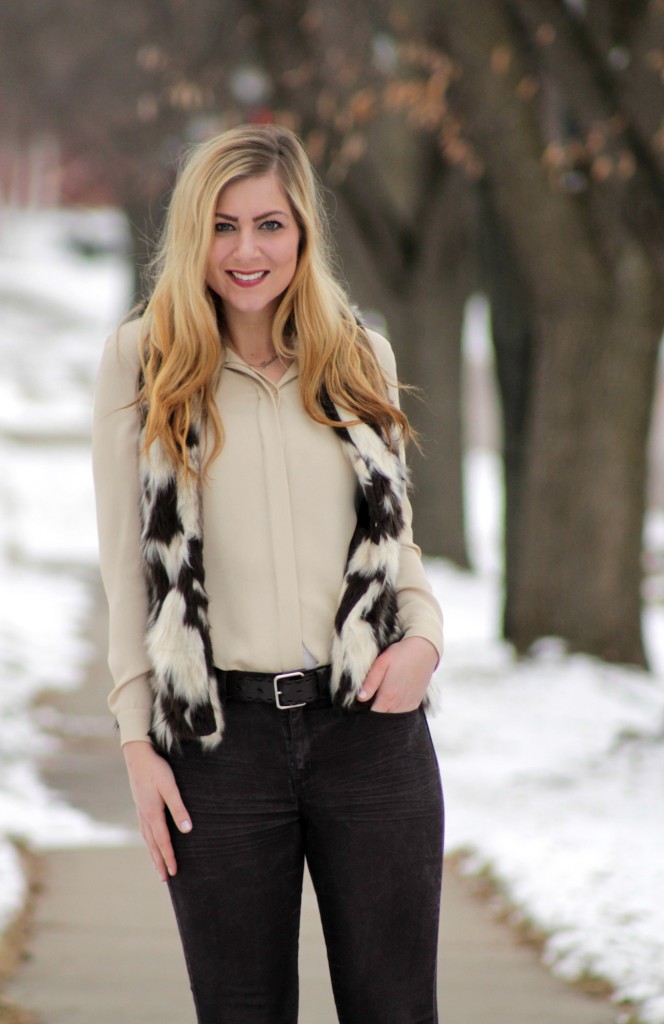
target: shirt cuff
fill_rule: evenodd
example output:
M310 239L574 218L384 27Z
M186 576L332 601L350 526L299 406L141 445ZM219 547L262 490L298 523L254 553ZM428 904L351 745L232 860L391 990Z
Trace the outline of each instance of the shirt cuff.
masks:
M115 686L108 697L108 705L111 712L115 717L120 731L121 744L135 740L146 740L150 742L148 734L150 728L152 716L152 693L147 672L126 680Z
M151 742L148 732L151 720L151 710L142 708L134 708L124 710L118 714L117 719L120 735L121 746L128 742L139 740Z
M403 638L419 637L428 640L437 652L438 658L434 671L439 667L443 652L443 639L442 632L438 629L434 628L430 629L420 624L416 626L412 626L405 631Z

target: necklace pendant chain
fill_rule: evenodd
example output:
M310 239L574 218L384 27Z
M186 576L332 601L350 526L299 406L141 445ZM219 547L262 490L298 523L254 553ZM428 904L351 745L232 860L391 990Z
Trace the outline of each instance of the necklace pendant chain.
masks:
M272 357L264 361L257 364L248 364L254 368L265 369L278 359L279 355L276 352Z

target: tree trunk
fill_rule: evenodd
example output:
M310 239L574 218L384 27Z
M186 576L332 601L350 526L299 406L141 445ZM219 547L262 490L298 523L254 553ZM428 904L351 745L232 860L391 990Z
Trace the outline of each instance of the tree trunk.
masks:
M404 393L403 406L421 437L425 458L412 449L409 455L415 493L417 542L427 554L448 558L463 568L469 565L465 538L463 500L460 339L465 303L475 284L474 268L469 257L468 227L474 216L467 184L458 176L454 183L440 184L437 198L432 198L427 229L421 229L420 251L392 274L386 272L387 256L366 241L354 209L349 207L347 190L339 187L335 223L344 270L353 297L363 309L376 309L385 317L397 359L400 379L422 391L422 400Z
M462 369L461 337L466 302L476 282L476 272L470 249L476 215L472 190L461 171L448 171L429 205L430 232L426 233L414 268L409 307L414 343L412 381L422 389L424 402L409 402L411 418L423 441L424 457L414 451L411 460L416 491L419 542L426 553L446 557L462 568L469 567L464 527L463 472L464 441L461 379Z
M479 188L481 199L480 256L483 284L490 302L492 338L496 357L496 373L501 403L503 446L502 451L505 493L504 516L504 573L503 636L514 641L516 633L513 604L515 589L519 573L521 496L525 483L525 465L527 418L531 389L534 340L533 336L531 303L508 231L498 216L488 183L484 181Z
M462 409L461 404L461 332L467 295L448 286L423 301L411 304L406 311L408 323L406 339L416 338L414 379L422 393L422 400L410 398L403 401L411 421L421 437L423 454L412 449L410 459L415 496L417 542L427 554L446 558L462 568L469 567L464 525Z
M645 508L647 438L662 315L657 283L641 253L634 246L623 252L612 289L585 287L563 305L538 314L536 324L538 351L529 420L526 477L520 512L520 553L512 584L512 640L523 651L538 637L554 634L565 638L572 649L589 652L611 661L645 665L640 619L642 522Z

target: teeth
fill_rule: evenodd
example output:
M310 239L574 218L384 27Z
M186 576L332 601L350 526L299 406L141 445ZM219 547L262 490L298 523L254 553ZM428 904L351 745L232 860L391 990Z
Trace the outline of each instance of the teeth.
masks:
M257 280L262 277L266 273L263 271L259 271L252 273L243 273L234 271L230 271L231 275L237 279L243 281L252 281Z

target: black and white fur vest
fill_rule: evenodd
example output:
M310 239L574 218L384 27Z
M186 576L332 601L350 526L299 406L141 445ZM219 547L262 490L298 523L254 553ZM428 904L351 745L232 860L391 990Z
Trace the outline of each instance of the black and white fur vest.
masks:
M144 452L144 425L140 432L141 544L148 594L149 613L146 642L152 666L151 681L154 696L151 734L158 747L168 750L183 739L199 739L205 748L214 748L221 741L224 725L223 710L218 696L208 618L203 559L202 492L195 475L186 476L182 469L175 470L157 440ZM361 494L357 523L349 548L332 641L331 691L335 703L349 707L355 700L366 675L377 655L403 635L397 618L396 585L399 567L399 536L403 526L407 473L395 446L388 445L378 430L366 423L333 428L357 476ZM187 439L188 460L195 473L201 468L200 423L193 423ZM323 393L321 404L329 418L342 424L350 419Z

